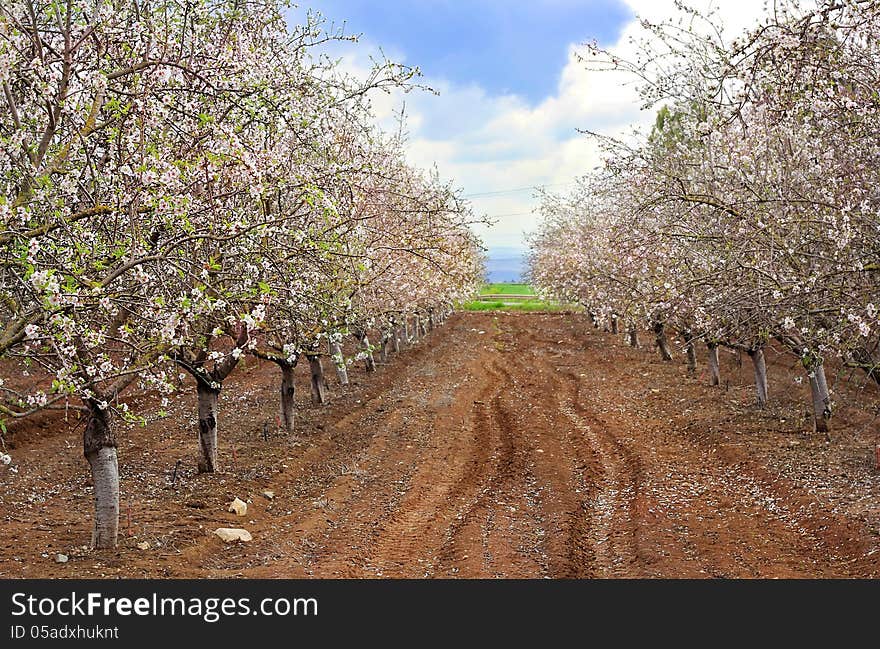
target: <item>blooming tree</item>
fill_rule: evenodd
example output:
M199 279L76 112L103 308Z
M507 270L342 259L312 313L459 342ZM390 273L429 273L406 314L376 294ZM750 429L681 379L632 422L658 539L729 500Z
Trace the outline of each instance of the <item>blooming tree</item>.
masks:
M646 106L661 106L653 133L635 142L607 142L607 169L584 181L574 196L546 198L544 212L553 215L562 205L575 222L562 224L558 217L548 217L532 251L533 273L541 286L563 297L573 289L597 313L634 313L660 333L669 325L682 335L693 367L693 341L703 340L709 347L711 381L718 383L717 346L722 345L748 352L754 363L758 405L769 398L763 347L773 339L801 359L812 388L815 428L825 432L832 404L825 377L825 359L834 358L861 367L876 379L878 295L876 290L878 109L876 93L880 63L875 43L880 17L876 4L823 2L817 10L801 11L795 3L777 3L777 10L763 25L729 42L721 38L722 29L684 29L676 22L649 26L653 51L663 50L662 62L647 55L628 63L595 48L584 60L593 68L626 69L639 77ZM560 234L567 231L580 238L581 246L567 246ZM571 251L586 246L591 252Z
M400 234L393 266L406 264L406 254L421 256L421 215L439 208L408 180L418 174L402 165L400 154L371 128L367 93L373 89L406 86L416 71L381 61L364 81L353 79L310 51L330 37L311 16L304 25L289 27L276 0L203 0L196 2L130 3L117 1L13 0L0 8L0 80L3 90L0 132L0 351L6 369L24 363L45 379L37 386L0 382L0 421L14 421L46 408L74 409L84 416L83 448L94 478L96 508L93 545L112 548L118 535L119 482L114 415L136 419L123 397L128 385L170 393L176 364L194 376L199 397L200 469L216 470L218 396L224 381L245 353L273 347L288 364L340 321L347 323L365 283L353 278L383 256L368 231ZM386 211L377 194L408 196L411 210ZM437 237L472 243L460 219ZM455 275L455 292L471 276Z

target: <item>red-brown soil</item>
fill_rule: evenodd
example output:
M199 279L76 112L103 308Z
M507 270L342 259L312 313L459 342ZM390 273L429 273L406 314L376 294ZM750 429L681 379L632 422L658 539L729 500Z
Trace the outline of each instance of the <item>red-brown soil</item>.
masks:
M688 377L682 362L664 363L649 349L632 350L618 337L588 328L582 315L463 313L368 376L358 367L348 388L333 387L333 402L322 407L308 404L307 367L302 367L296 437L274 435L279 375L273 365L252 361L228 381L221 396L221 472L209 476L195 473L195 394L191 390L174 399L167 417L119 431L122 484L121 542L117 551L88 551L92 504L87 467L80 450L79 431L46 416L12 435L15 472L0 466L0 577L877 577L880 573L880 475L873 462L878 391L860 378L841 375L833 386L839 403L831 442L809 430L807 386L795 384L796 363L781 355L770 359L771 404L764 412L753 409L748 359L740 366L733 354L722 354L723 387L709 388L703 376ZM240 525L255 537L251 543L226 545L209 532ZM243 519L225 509L235 495L251 502ZM58 551L71 556L67 564L53 562ZM169 477L180 459L180 471L174 488ZM267 420L272 437L262 438Z

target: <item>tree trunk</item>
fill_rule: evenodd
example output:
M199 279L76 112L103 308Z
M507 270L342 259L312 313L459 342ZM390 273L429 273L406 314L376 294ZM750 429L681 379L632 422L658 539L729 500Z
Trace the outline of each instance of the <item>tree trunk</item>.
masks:
M824 370L824 367L820 364L815 367L811 373L810 382L814 413L814 423L815 431L828 434L829 430L828 420L831 415L831 403Z
M709 379L711 386L715 386L720 385L720 369L718 351L718 345L714 343L707 343L708 355Z
M634 324L630 326L628 331L629 339L629 345L635 348L639 348L639 343L638 332L637 328Z
M281 419L285 432L290 433L294 432L295 404L294 364L281 364L282 375L280 407L281 405Z
M683 335L685 344L687 363L687 371L691 374L695 374L697 369L697 357L696 348L692 332L689 330L684 330Z
M665 325L661 322L654 322L654 329L657 347L661 357L665 361L671 361L672 357L665 331Z
M381 359L383 363L387 363L391 349L392 345L393 338L395 337L393 329L388 331L384 334L381 346Z
M756 349L749 350L748 353L752 360L754 369L757 403L758 408L764 408L767 402L768 394L766 368L764 353L761 347Z
M366 334L361 339L362 350L365 354L365 366L366 372L376 372L376 366L369 340Z
M391 331L392 335L392 348L395 353L399 354L401 350L400 344L401 338L401 331L399 326L395 323L392 327Z
M345 360L338 342L330 342L330 352L336 369L337 377L341 385L349 385L349 380Z
M217 412L220 389L213 388L204 381L198 380L197 385L199 429L199 441L200 455L198 463L198 469L200 473L214 473L217 469L217 442L218 438L217 419Z
M313 404L323 404L327 401L326 388L326 380L324 376L323 368L320 356L316 355L307 355L311 374L311 396Z
M408 317L404 316L403 321L403 335L404 341L408 346L412 342L410 338L409 331L409 326Z
M419 340L421 328L420 318L418 314L414 314L414 330L412 340L412 342L418 342Z
M612 316L611 319L611 333L615 335L619 334L619 325L617 316Z
M119 475L115 434L110 426L108 410L102 410L93 402L87 404L89 408L88 420L83 435L83 445L84 455L89 463L92 475L95 503L95 515L91 545L97 549L115 548L117 544L119 517Z
M435 329L436 325L434 310L432 307L428 311L428 331L432 331Z

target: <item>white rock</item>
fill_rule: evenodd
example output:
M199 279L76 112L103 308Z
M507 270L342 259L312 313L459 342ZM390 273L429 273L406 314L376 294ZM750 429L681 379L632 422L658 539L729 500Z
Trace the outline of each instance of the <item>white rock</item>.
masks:
M273 500L275 496L274 491L268 490L265 491L261 494L266 498L270 500Z
M60 564L68 562L69 558L67 555L61 553L57 553L55 557L55 562Z
M245 516L247 512L247 504L243 501L236 497L229 506L228 511L233 512L239 516Z
M247 530L240 528L218 528L213 532L224 541L228 543L237 541L248 542L252 541L252 535Z
M138 544L137 542L137 547L141 550L145 550L149 549L150 545L148 542L139 542Z

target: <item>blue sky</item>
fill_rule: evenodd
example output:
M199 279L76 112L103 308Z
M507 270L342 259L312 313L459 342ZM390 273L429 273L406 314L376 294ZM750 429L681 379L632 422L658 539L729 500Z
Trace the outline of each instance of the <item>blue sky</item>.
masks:
M403 53L410 64L419 65L427 78L442 78L461 85L477 84L491 94L514 94L536 104L555 91L559 73L566 63L568 44L594 39L602 43L614 43L624 25L632 16L631 10L618 0L468 0L314 0L301 5L318 11L337 24L346 21L346 32L358 34L392 52Z

